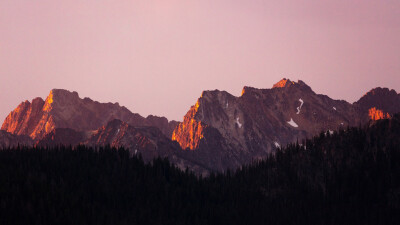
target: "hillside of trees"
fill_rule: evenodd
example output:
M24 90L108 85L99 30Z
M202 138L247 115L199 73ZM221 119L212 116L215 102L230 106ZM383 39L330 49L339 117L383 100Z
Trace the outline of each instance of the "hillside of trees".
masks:
M86 147L26 148L4 149L0 151L0 224L175 224L375 224L398 224L400 217L400 115L396 115L391 119L382 120L357 128L349 128L332 133L322 133L317 137L287 146L265 159L243 167L236 171L228 171L223 174L212 174L208 177L199 177L188 171L182 171L176 168L165 159L155 159L151 164L145 164L140 157L131 157L126 149L114 149L109 147L94 149Z

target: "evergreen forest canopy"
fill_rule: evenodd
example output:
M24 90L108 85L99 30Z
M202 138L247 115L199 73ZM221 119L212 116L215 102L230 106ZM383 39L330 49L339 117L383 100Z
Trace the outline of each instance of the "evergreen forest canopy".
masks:
M199 177L187 170L181 171L164 159L157 159L146 165L140 157L130 157L128 150L107 147L96 149L80 146L74 149L70 147L42 148L27 148L5 149L0 151L0 224L181 224L398 224L400 206L400 113L391 119L381 120L363 127L349 128L333 133L322 133L312 139L289 145L264 160L243 167L236 171L228 171L223 174L212 174L208 177Z

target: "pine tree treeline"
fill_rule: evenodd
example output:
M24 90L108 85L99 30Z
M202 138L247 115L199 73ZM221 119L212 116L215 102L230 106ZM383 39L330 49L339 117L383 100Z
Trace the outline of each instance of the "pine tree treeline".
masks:
M323 133L312 139L289 145L263 160L241 168L236 171L228 171L223 174L212 174L208 177L199 177L188 171L182 171L176 168L165 159L157 159L146 165L140 157L131 157L128 150L108 147L94 149L79 145L73 151L71 147L43 148L21 148L0 150L0 224L214 224L398 224L400 208L400 116L396 115L391 120L382 120L362 128L349 128L333 133Z

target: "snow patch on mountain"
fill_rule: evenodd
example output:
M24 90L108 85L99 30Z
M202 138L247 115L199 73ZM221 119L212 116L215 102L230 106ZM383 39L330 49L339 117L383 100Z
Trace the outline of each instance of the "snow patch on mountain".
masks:
M298 126L291 117L291 120L287 122L288 124L292 126L297 128Z
M329 130L324 134L327 135L328 135L328 133L331 135L335 134L334 133L334 131L330 130Z
M239 122L239 118L240 117L236 118L236 124L240 127L238 128L242 128L242 124Z
M297 113L295 114L300 114L301 109L304 103L304 102L301 98L299 99L300 105L301 106L297 107Z

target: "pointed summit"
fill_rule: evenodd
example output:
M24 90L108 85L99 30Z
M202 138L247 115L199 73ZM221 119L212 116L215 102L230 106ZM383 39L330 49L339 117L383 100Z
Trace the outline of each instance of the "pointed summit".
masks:
M365 113L365 117L367 111L368 113L369 119L375 120L384 118L388 118L395 113L400 112L400 95L395 90L391 90L387 88L382 88L378 87L373 89L368 92L356 102L354 104L359 107L361 111Z
M281 88L288 87L296 83L294 82L289 79L284 78L278 82L272 86L274 87L272 88Z
M277 83L273 85L272 89L277 88L297 87L304 91L312 91L312 90L306 83L301 80L299 80L296 82L292 81L289 79L284 78L278 82Z
M40 140L57 128L68 128L80 132L95 130L104 125L109 121L115 119L119 119L133 126L153 126L157 127L170 137L177 122L170 122L166 119L158 117L153 117L148 120L138 114L130 112L127 108L119 106L119 103L101 103L87 98L81 99L77 93L62 89L52 89L44 102L42 98L35 98L31 103L28 101L22 103L13 111L9 114L2 125L1 129L14 134L30 136L33 140Z
M258 90L257 89L253 87L245 86L244 86L242 90L241 95L242 96L247 93L254 91Z
M79 95L77 92L73 91L73 92L63 89L52 89L49 94L47 98L46 97L46 102L48 102L50 104L54 102L55 100L55 99L64 101L68 99L79 99Z
M72 92L68 90L64 89L59 89L55 88L51 90L50 93L50 94L65 95L74 95L79 97L78 93L76 91L72 91Z
M53 109L55 104L58 105L58 104L65 105L73 105L80 100L79 96L77 92L71 92L67 90L63 89L52 89L47 97L45 101L45 105L44 106L43 111L49 112Z
M364 95L362 98L372 98L371 96L379 96L383 97L383 96L391 98L394 98L399 95L395 90L386 88L377 87L370 90L370 91L365 94Z

